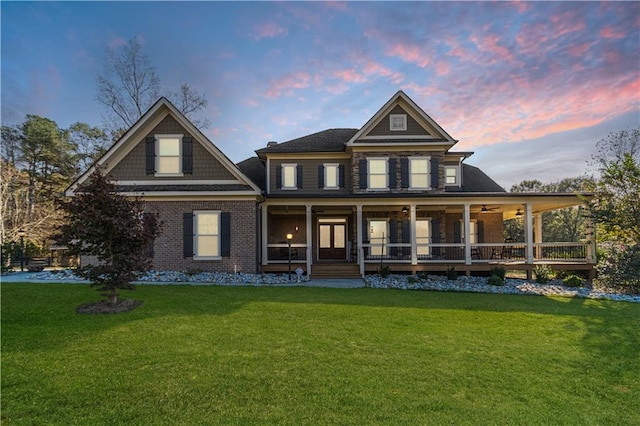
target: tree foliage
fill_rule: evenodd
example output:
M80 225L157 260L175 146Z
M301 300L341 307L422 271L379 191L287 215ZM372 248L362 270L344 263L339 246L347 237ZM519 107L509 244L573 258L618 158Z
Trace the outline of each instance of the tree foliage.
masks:
M155 103L162 93L160 81L157 71L139 41L135 38L120 47L108 48L103 70L97 77L97 91L96 98L107 110L105 122L115 140L136 123L141 116ZM199 128L206 128L209 124L208 120L201 120L195 117L196 113L203 111L208 103L204 95L199 93L186 84L182 84L178 92L165 91L165 96L186 116Z
M94 256L97 261L93 264L86 265L79 269L78 274L89 281L101 291L106 291L110 302L114 305L118 300L117 290L133 288L132 282L151 266L151 260L146 252L160 231L160 225L157 214L146 212L143 201L116 194L114 185L98 170L84 184L79 186L76 195L68 200L63 200L59 203L60 207L67 215L67 220L59 229L58 242L67 246L71 254L77 255Z

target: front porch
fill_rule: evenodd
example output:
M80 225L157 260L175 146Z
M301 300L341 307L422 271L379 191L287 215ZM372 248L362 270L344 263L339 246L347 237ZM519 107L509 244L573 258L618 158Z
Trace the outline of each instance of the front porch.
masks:
M335 270L335 274L340 275L340 265L350 265L350 274L356 266L360 276L388 267L394 272L445 271L450 267L467 274L488 271L495 266L501 266L508 270L523 270L530 278L532 269L539 264L546 264L556 270L584 270L592 277L595 260L594 243L586 238L581 242L545 242L542 233L542 212L571 205L567 199L550 203L549 199L542 200L512 199L506 201L487 198L482 204L462 201L441 203L436 200L395 200L394 204L371 202L331 204L323 200L308 200L304 203L271 201L262 205L261 220L261 272L285 272L299 268L313 276L325 276L327 270ZM517 217L524 221L525 234L522 242L504 241L503 220Z

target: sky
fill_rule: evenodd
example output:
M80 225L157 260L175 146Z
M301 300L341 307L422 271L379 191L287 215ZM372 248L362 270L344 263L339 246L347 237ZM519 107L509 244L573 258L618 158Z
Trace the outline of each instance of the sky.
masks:
M269 141L282 142L329 128L361 128L398 90L402 90L457 141L453 150L476 152L465 162L479 167L506 189L527 178L547 183L592 172L588 164L597 142L611 132L640 126L640 2L23 2L1 1L1 122L6 125L23 123L26 113L49 117L63 129L78 121L100 126L107 111L96 100L96 77L103 70L107 48L118 48L134 37L140 42L159 75L163 91L177 91L183 82L205 95L209 103L200 118L210 119L205 135L235 163L252 156Z

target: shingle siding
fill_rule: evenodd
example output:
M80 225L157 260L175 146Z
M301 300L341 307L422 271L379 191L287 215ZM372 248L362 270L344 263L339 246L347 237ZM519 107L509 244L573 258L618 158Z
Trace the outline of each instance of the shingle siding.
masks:
M321 194L329 196L349 193L351 188L351 176L349 160L345 159L315 159L311 160L270 160L270 175L271 179L270 186L270 192L272 195L281 194L291 194L292 192L301 195L319 195ZM303 177L302 189L294 190L283 190L277 187L276 177L278 168L283 164L292 164L292 162L302 167L302 179ZM344 175L345 187L340 189L327 189L319 188L319 182L318 167L326 163L343 165L345 170ZM300 187L300 182L297 186Z
M377 124L366 136L393 136L400 137L410 135L429 135L429 133L399 105L398 105ZM390 121L389 114L405 114L407 117L407 131L390 131Z

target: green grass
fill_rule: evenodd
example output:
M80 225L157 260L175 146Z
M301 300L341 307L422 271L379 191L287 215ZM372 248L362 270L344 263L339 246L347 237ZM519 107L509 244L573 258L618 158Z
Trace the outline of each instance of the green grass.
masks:
M477 294L357 289L142 286L123 295L144 300L146 304L131 313L90 317L73 313L77 305L100 298L95 290L83 285L33 284L2 284L2 423L7 425L78 424L104 425L203 424L582 424L640 424L638 397L640 393L640 304L594 300Z

